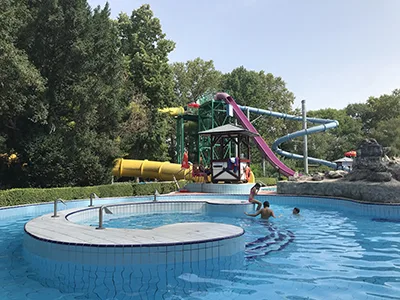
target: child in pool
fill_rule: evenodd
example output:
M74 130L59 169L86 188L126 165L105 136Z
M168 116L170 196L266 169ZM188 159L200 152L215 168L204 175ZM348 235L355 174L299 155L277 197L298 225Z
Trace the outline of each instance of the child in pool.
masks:
M257 183L251 188L249 198L249 202L252 203L257 204L257 211L261 209L261 207L262 203L258 200L254 198L255 196L259 191L261 187L262 186L258 183Z

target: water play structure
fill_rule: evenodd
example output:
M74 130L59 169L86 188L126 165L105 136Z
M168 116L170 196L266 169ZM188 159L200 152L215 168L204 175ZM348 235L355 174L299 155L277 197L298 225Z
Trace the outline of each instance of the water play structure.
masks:
M252 138L263 155L275 169L285 176L293 176L295 171L286 166L275 154L276 153L290 159L304 159L303 155L292 153L283 150L278 146L287 141L299 137L328 130L336 127L340 124L336 120L313 118L306 118L308 122L319 125L313 127L297 131L276 139L270 148L254 127L249 118L251 113L290 120L302 121L302 116L297 116L246 106L240 106L228 93L218 93L214 95L206 95L202 97L195 103L189 103L186 109L182 107L163 108L158 111L177 118L177 160L182 163L185 146L185 122L193 122L197 124L197 130L191 138L196 141L189 152L196 153L195 161L201 161L206 165L210 165L211 161L221 159L216 151L212 151L211 137L198 134L202 132L238 121L243 128L254 134ZM118 159L114 167L113 175L119 177L134 177L155 178L161 180L188 179L192 179L192 169L183 169L180 164L142 160ZM308 156L308 162L325 165L332 168L337 168L336 163ZM226 156L240 156L235 151L235 145L231 145Z
M279 148L279 145L289 140L311 134L325 131L336 127L339 125L338 121L334 120L314 118L307 118L307 121L316 124L321 124L321 125L291 133L276 140L273 144L272 151L261 136L254 137L254 140L259 149L265 156L270 163L282 174L286 176L293 176L295 172L282 163L275 155L273 151L285 157L295 159L304 159L303 155L294 154L283 150ZM257 131L243 112L244 111L290 120L302 121L302 116L297 116L281 113L245 106L239 106L231 96L226 93L217 93L215 97L216 99L225 101L229 105L231 105L237 118L244 128L256 133ZM325 165L332 168L336 168L336 164L322 159L308 157L308 162Z
M163 162L143 160L118 159L115 164L113 169L112 174L117 177L136 177L149 178L163 180L167 181L174 180L174 176L176 180L185 179L189 180L192 179L192 169L190 168L188 169L182 168L181 164L172 163L168 162Z

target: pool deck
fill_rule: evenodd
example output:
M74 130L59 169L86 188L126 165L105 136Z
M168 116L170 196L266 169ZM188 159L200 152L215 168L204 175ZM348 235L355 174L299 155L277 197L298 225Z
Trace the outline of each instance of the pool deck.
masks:
M76 208L57 212L59 217L52 217L53 213L44 215L34 219L25 224L25 229L26 233L35 238L44 241L56 243L95 246L132 246L178 244L194 243L212 241L227 239L243 235L244 231L242 228L236 226L218 223L180 223L167 225L151 229L127 229L113 228L97 229L93 226L82 225L71 222L67 218L69 214L89 209L87 208ZM243 206L243 210L250 205L245 201L219 200L209 200L201 202L219 205L233 204ZM93 210L99 211L99 207L92 207Z

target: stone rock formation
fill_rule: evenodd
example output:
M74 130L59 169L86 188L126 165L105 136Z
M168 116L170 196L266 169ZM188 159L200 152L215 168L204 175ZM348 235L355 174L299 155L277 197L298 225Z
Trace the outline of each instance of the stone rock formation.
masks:
M387 182L392 180L392 174L389 169L386 162L383 161L383 149L381 145L374 139L366 139L362 141L357 151L357 156L355 159L353 166L353 170L346 176L345 175L345 180L352 181L358 181L365 180L371 182Z
M351 172L340 170L333 170L325 173L318 173L310 175L301 175L295 174L295 176L289 178L289 181L322 181L326 179L342 179L345 181L356 181L379 182L388 182L394 180L400 182L400 159L391 159L384 155L383 147L374 139L365 139L360 144L357 151L357 156L354 161L353 168Z
M347 172L338 170L315 174L312 176L299 176L289 179L289 181L279 181L277 184L277 194L307 195L311 195L352 199L365 202L382 203L400 203L400 161L396 159L383 158L383 148L375 139L365 139L360 145L357 151L357 156L353 163L353 168L351 172Z

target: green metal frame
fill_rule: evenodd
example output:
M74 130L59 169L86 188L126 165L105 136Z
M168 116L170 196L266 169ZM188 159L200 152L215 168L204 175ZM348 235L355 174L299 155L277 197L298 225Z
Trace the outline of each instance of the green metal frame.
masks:
M188 149L190 156L190 153L196 152L195 159L199 162L201 161L203 165L209 166L211 161L220 159L217 151L213 151L213 157L211 157L211 138L209 137L200 136L198 132L207 130L227 124L233 123L234 118L227 115L226 104L222 101L214 100L214 93L207 93L198 99L197 103L200 104L197 115L186 114L177 117L176 143L177 159L180 164L182 162L185 145L185 141L194 139L197 149ZM192 121L197 122L198 125L197 136L187 136L185 140L185 127L184 125L185 121ZM226 151L225 156L232 153L231 145Z
M175 118L177 119L176 127L176 143L177 159L179 163L182 163L184 150L184 120L183 116L179 116Z
M198 116L196 115L181 115L176 117L177 121L176 134L176 140L177 162L182 163L183 156L185 148L188 148L189 155L190 155L195 152L197 153L198 151L197 133L191 136L190 135L186 137L187 138L191 140L196 142L196 144L193 148L192 143L188 143L185 139L185 124L186 121L190 121L198 123Z
M198 131L200 132L231 123L233 118L227 115L226 108L226 104L222 101L217 101L210 97L203 96L203 97L200 101L201 105L199 109L199 114ZM201 160L204 165L210 165L211 160L215 160L220 159L217 152L211 150L211 138L198 135L198 140L199 150L198 157L199 161ZM213 152L213 157L211 157L211 152ZM226 151L232 151L230 149Z

